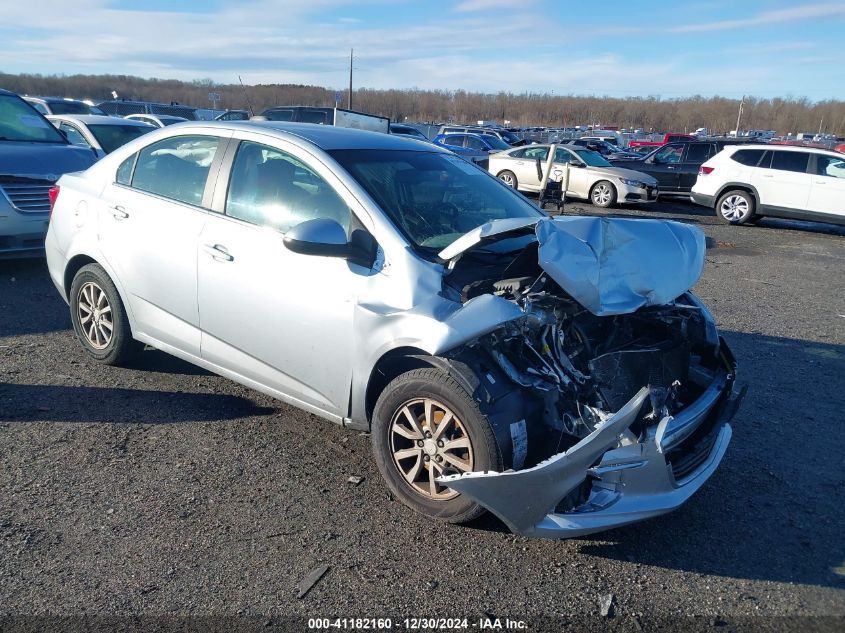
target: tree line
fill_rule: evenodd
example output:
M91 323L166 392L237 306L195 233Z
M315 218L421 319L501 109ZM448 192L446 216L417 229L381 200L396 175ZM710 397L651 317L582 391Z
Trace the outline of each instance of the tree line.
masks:
M704 126L716 134L735 129L740 100L716 96L662 99L658 96L617 98L609 97L500 92L492 94L465 91L404 89L378 90L360 87L352 93L352 109L389 117L392 121L473 123L481 120L522 127L533 126L560 127L582 125L614 126L651 131L688 132ZM186 81L142 78L124 75L49 75L0 73L0 87L22 94L70 97L100 101L111 99L113 90L122 98L169 103L174 102L204 108L211 107L209 92L220 94L219 108L252 109L255 113L274 105L333 106L338 95L342 107L347 106L348 92L318 86L283 84L217 84L209 79ZM814 102L802 97L767 98L745 97L741 125L743 129L774 129L780 134L823 131L845 137L845 101L829 100Z

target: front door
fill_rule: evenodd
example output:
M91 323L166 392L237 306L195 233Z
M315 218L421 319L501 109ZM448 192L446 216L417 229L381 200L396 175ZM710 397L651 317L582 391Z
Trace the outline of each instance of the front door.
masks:
M845 158L814 154L815 163L812 169L813 174L808 207L810 211L845 217Z
M680 189L680 166L684 150L684 144L668 144L652 155L648 162L639 167L630 167L643 171L656 178L661 193L677 193Z
M283 243L284 232L306 220L326 217L340 223L348 233L357 224L348 200L337 193L342 187L326 168L301 156L301 150L284 151L246 139L237 148L225 197L224 213L211 214L200 235L198 254L198 291L203 358L271 389L299 405L307 405L341 417L346 415L352 371L353 333L353 313L359 291L371 271L342 259L293 253Z

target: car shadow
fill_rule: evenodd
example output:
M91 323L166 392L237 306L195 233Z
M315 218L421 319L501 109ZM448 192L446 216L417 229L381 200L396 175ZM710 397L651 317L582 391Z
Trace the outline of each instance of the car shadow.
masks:
M9 383L0 383L0 423L30 422L117 423L166 424L199 422L216 422L242 418L276 414L276 408L260 406L248 398L226 394L173 392L137 389L73 386L37 385Z
M618 561L726 577L777 581L845 588L845 541L841 538L845 517L845 508L839 501L845 482L845 470L840 448L845 442L845 425L840 424L845 390L845 345L728 331L723 333L739 362L739 382L749 386L747 395L732 424L734 434L724 461L711 479L684 506L669 514L621 528L575 539L580 553ZM468 525L472 529L497 533L508 530L497 518L487 515ZM553 547L548 541L534 541L536 548Z

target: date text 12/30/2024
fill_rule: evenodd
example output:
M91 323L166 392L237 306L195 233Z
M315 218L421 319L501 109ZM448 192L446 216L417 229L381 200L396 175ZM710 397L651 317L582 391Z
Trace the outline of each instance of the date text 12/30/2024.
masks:
M527 623L522 620L506 618L480 617L476 619L462 618L406 618L394 621L390 618L308 618L308 630L391 630L395 629L408 630L528 630Z

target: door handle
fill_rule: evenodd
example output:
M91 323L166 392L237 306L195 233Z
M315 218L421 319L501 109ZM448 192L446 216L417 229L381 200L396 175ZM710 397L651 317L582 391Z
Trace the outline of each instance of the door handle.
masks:
M128 218L129 216L124 207L120 205L116 205L109 208L110 211L114 218L120 220Z
M762 174L762 177L765 178L772 178L775 176L772 174Z
M517 163L515 164L522 165L525 163L523 161L517 161Z
M228 251L227 247L217 244L204 244L204 250L213 257L213 260L231 262L234 258Z
M814 181L813 180L814 184L820 185L823 185L828 184L824 181Z
M677 169L675 167L670 165L671 166L667 166L667 169L669 170L673 170Z

